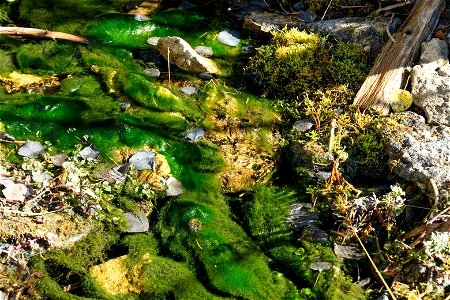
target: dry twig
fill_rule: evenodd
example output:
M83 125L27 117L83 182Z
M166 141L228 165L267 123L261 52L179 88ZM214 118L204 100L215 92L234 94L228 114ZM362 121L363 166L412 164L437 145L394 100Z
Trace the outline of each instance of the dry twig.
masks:
M7 35L31 36L38 37L53 39L53 40L58 39L66 40L78 43L82 43L86 44L88 42L87 38L82 37L75 35L67 33L46 30L34 28L16 27L0 27L0 34Z

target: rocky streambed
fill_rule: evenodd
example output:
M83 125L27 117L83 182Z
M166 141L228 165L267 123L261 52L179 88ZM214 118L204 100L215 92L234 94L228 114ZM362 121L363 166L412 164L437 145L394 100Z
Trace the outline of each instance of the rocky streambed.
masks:
M391 105L404 111L385 116L353 107L352 102L382 45L404 20L413 3L359 1L243 1L208 3L197 1L119 1L108 5L96 0L37 3L23 0L0 5L2 25L42 28L79 35L85 43L62 40L46 40L27 35L16 36L0 35L0 299L197 299L224 298L251 299L404 299L444 299L448 294L450 244L448 230L448 116L449 71L446 11L433 36L422 45L421 57L411 69L407 87L413 97L396 97Z

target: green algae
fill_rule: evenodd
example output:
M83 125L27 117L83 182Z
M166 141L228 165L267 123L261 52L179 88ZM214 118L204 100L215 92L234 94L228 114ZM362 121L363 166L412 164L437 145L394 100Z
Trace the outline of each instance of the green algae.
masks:
M37 74L42 76L59 74L60 75L81 73L84 70L78 65L77 56L77 46L70 44L61 44L54 41L45 41L35 44L24 44L17 49L16 58L19 69L20 70L25 73L30 73Z

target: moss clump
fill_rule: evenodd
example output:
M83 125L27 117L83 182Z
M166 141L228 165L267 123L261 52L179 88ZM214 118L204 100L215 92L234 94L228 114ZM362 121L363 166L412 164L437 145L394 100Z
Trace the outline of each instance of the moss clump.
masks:
M252 73L255 79L264 93L270 96L285 99L292 100L309 93L313 93L321 88L347 84L352 89L356 89L364 79L364 74L367 69L367 56L362 49L342 43L333 44L330 39L321 39L317 35L304 33L295 28L289 30L285 28L280 32L273 32L272 44L260 46L256 55L251 58L246 70Z
M24 44L17 49L16 58L19 68L23 72L36 74L44 76L57 74L60 75L75 74L80 73L84 70L78 65L77 57L78 53L76 45L55 43L54 41L45 41L38 44Z
M13 55L4 50L0 49L0 74L8 74L16 69L16 68L13 61Z

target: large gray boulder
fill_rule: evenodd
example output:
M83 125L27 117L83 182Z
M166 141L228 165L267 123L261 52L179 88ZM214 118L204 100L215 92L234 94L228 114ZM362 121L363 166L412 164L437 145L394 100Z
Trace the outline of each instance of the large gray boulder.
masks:
M436 126L425 124L423 117L409 111L399 123L392 122L388 122L384 137L389 155L389 161L393 172L406 180L414 182L421 190L432 198L436 197L436 187L440 198L448 197L450 189L450 127L443 125Z
M158 39L157 46L160 52L170 63L174 64L183 70L193 74L205 73L218 74L220 73L219 69L215 62L208 58L202 56L197 53L186 41L179 37L164 37Z
M433 39L428 42L423 43L421 48L422 52L419 63L412 69L411 82L413 102L424 111L428 122L432 124L441 124L450 125L450 67L448 57L449 52L447 42L439 39Z

